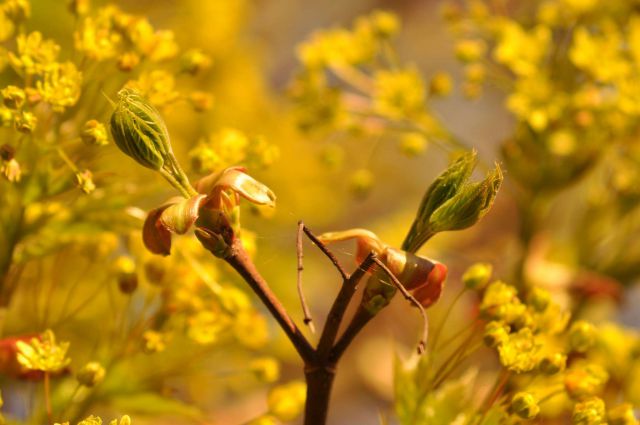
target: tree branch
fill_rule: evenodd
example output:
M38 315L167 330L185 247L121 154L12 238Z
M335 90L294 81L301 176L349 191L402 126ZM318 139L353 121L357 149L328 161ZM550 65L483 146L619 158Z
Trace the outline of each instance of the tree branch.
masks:
M312 242L325 254L334 265L339 272L343 280L348 280L348 275L340 263L334 255L329 250L324 243L319 240L311 231L309 228L302 224L303 231Z
M317 351L320 358L327 358L335 340L348 305L354 294L360 281L364 275L373 264L376 258L376 254L371 252L363 261L352 275L345 279L341 288L333 304L329 313L319 342Z
M267 283L257 270L254 264L244 249L240 240L235 238L230 250L230 255L225 258L225 261L233 267L244 279L258 296L287 335L290 340L305 363L313 362L315 355L315 351L290 317Z

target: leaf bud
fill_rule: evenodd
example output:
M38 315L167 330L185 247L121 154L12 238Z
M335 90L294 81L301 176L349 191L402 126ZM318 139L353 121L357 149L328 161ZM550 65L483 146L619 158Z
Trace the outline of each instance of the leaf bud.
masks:
M491 277L492 273L492 265L488 263L476 263L467 269L463 275L462 278L463 283L467 289L478 290L483 289L488 283Z
M470 176L476 162L476 152L472 151L460 157L448 166L449 167L434 180L427 190L422 200L411 228L406 237L401 248L411 252L415 252L434 234L429 227L430 217L438 207L454 196Z
M445 231L460 230L467 228L473 225L488 212L491 207L503 180L503 176L500 167L496 164L496 168L490 172L482 182L470 184L463 186L454 197L448 200L432 213L429 220L429 228L434 233Z
M111 131L114 141L121 151L132 158L145 167L155 170L160 170L169 159L168 157L173 152L169 142L169 135L163 119L158 111L135 89L125 88L118 92L118 100L110 120Z

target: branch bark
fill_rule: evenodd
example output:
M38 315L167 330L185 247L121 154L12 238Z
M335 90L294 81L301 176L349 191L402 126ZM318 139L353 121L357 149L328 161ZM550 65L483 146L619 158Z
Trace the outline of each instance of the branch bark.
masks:
M224 260L233 267L244 279L258 296L263 303L282 328L294 346L300 356L306 364L312 362L315 358L315 351L300 330L295 324L264 279L260 274L246 252L239 239L235 239L231 247L230 254Z

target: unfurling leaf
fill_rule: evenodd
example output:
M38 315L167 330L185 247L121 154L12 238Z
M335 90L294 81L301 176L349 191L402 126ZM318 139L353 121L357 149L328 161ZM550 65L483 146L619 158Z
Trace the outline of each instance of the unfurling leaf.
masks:
M198 217L201 204L206 199L206 195L198 195L187 199L182 199L165 209L162 213L160 217L159 223L166 228L169 232L181 235L186 233L196 221Z

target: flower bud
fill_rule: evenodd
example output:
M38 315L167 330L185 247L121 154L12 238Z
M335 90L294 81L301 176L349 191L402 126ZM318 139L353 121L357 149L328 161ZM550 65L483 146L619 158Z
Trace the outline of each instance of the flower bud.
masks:
M465 40L462 40L457 43L455 47L455 52L457 59L461 61L466 63L473 62L477 61L481 59L485 53L487 49L486 43L482 40L476 39L469 39Z
M533 287L529 293L527 299L528 304L537 312L544 312L550 304L551 300L551 294L547 290L537 287Z
M267 402L270 413L282 421L293 421L303 410L306 397L306 385L302 382L298 381L294 381L287 384L278 386L270 391L267 398Z
M573 323L570 328L568 337L569 339L569 346L572 351L583 353L585 352L594 345L596 338L596 330L593 325L585 321L580 320Z
M249 364L249 368L259 381L266 383L270 383L274 382L279 379L280 373L280 369L279 364L276 359L269 357L263 357L252 360Z
M35 129L37 124L37 120L36 116L32 113L27 111L23 111L14 116L14 126L16 130L23 133L28 134L32 133Z
M633 406L629 403L624 403L609 410L607 414L608 422L609 425L637 425L638 421L635 416Z
M397 15L391 12L378 10L373 12L370 16L370 20L373 31L379 37L385 39L393 37L400 29L400 23Z
M494 348L500 345L508 339L509 331L509 327L502 322L498 321L490 321L485 327L483 338L484 343L490 348Z
M476 263L467 269L463 275L462 280L466 288L474 290L480 290L484 288L488 283L492 273L492 265L488 263Z
M155 170L160 170L166 162L171 161L168 157L173 153L169 141L169 135L163 119L155 108L135 89L124 88L118 92L118 101L110 120L111 131L113 139L121 151L132 158L145 167Z
M114 268L119 288L122 293L126 294L130 294L134 292L138 285L138 279L133 260L130 257L122 256L115 261Z
M439 72L434 75L431 79L429 87L429 94L436 96L444 96L449 95L453 87L453 83L450 75L444 72Z
M211 58L200 50L195 49L185 52L181 58L181 68L182 72L185 72L190 74L195 75L208 68L211 66Z
M535 398L531 393L523 392L518 392L513 396L510 407L510 411L518 416L523 419L532 419L536 417L539 413L540 409Z
M85 170L80 172L80 171L75 174L77 186L86 194L90 194L94 191L96 187L94 181L93 183L93 178L92 174L90 170Z
M601 424L606 422L605 407L604 401L597 397L591 397L575 404L572 416L572 424L581 425Z
M142 339L142 351L146 354L151 354L155 353L162 352L166 349L166 336L159 332L152 330L148 330L143 333Z
M16 86L10 85L1 90L1 96L2 94L4 104L9 108L14 110L19 109L23 106L26 96L24 90Z
M133 52L124 52L118 57L117 61L117 65L118 69L124 72L129 72L133 70L140 62L140 57L137 53Z
M106 373L104 367L100 363L96 362L89 362L80 369L77 374L76 377L79 383L87 387L93 387L103 381Z
M90 4L89 0L69 0L68 3L68 8L70 12L76 16L82 16L88 13L90 8Z
M546 375L553 375L562 371L565 369L567 358L565 354L559 353L555 353L544 356L538 364L538 368L540 372Z
M565 372L564 383L565 389L570 397L574 399L579 399L600 393L609 379L609 374L603 367L597 364L588 364L577 367L573 367Z
M96 120L88 120L85 124L81 134L81 138L83 142L89 145L103 146L108 144L107 130L104 125Z

